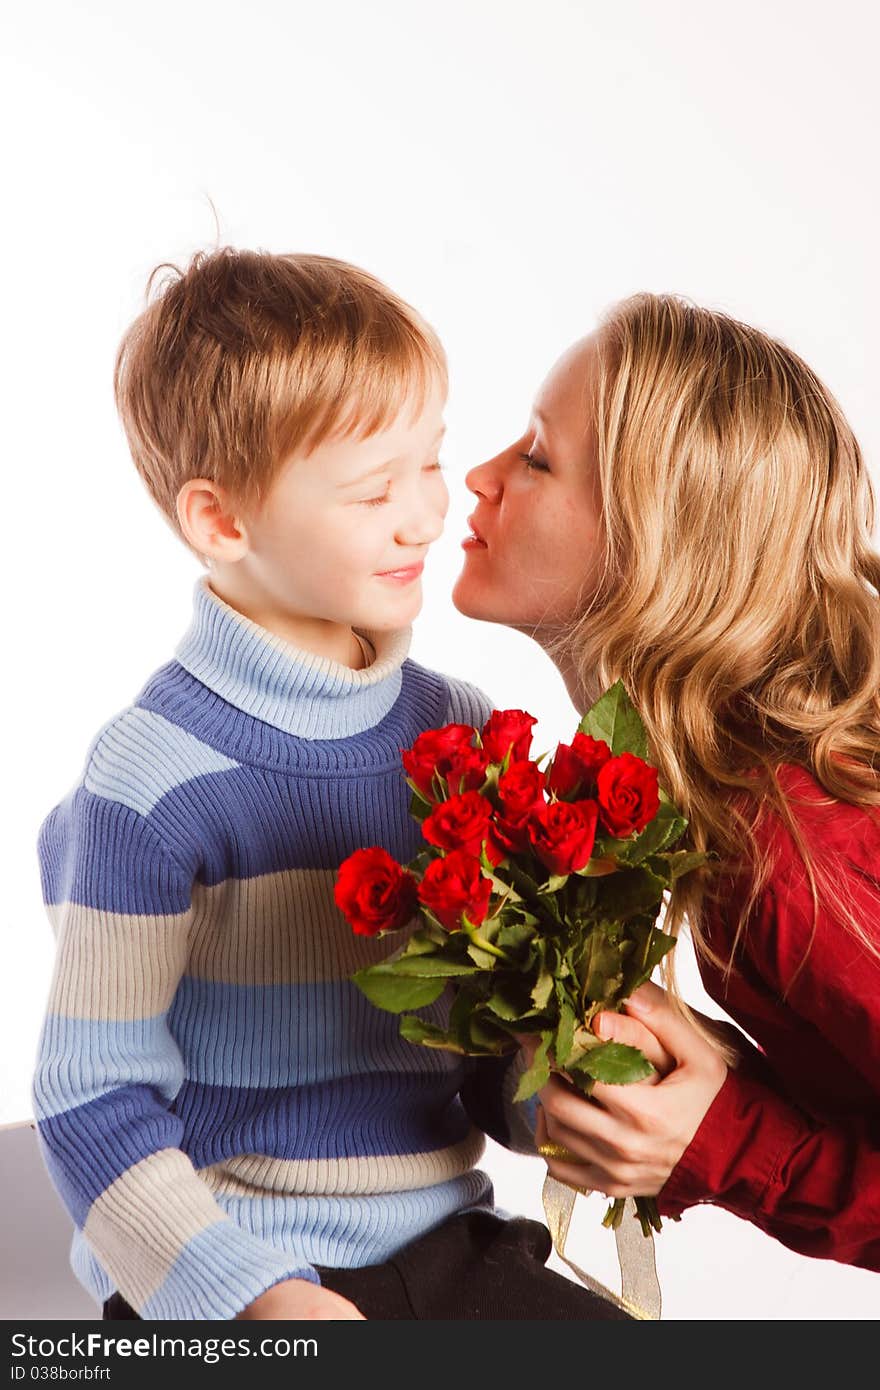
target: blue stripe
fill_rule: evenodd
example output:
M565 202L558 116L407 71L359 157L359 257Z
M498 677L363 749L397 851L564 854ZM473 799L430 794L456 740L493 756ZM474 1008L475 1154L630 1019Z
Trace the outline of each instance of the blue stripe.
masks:
M375 725L350 738L300 737L234 707L174 661L155 672L138 696L136 704L186 728L195 737L238 762L258 763L264 767L308 775L331 776L358 768L368 771L399 766L400 748L410 747L419 733L442 724L449 699L447 678L407 660L401 668L402 682L398 696L385 716Z
M401 862L407 862L421 845L421 829L409 813L410 795L399 760L394 768L366 773L356 769L334 778L297 777L256 766L237 767L225 773L206 775L172 789L155 807L151 819L160 835L180 845L185 861L198 860L198 880L210 886L232 878L245 879L289 869L335 869L352 851L378 843Z
M431 1187L370 1197L244 1198L218 1196L216 1200L232 1220L277 1247L298 1253L312 1264L336 1268L357 1268L384 1261L414 1240L461 1210L491 1204L494 1190L486 1173L476 1169L460 1177Z
M39 850L44 901L53 905L69 901L112 912L137 914L180 913L190 909L194 871L188 871L171 857L148 822L129 808L94 796L81 786L49 814L40 831Z
M218 983L186 976L182 979L168 1015L169 1026L183 1054L188 1078L209 1085L270 1087L312 1083L341 1076L356 1077L378 1070L417 1074L428 1080L457 1070L459 1060L449 1052L419 1047L400 1038L398 1017L373 1006L350 980L311 983L249 986ZM428 1021L443 1023L449 1004L443 999L419 1014Z
M176 1095L185 1077L183 1060L163 1016L123 1021L91 1020L49 1014L45 1020L39 1048L39 1061L34 1075L33 1094L36 1119L42 1120L92 1101L108 1092L129 1086L151 1088L168 1102Z
M309 1086L278 1090L203 1086L187 1081L172 1106L185 1127L181 1145L200 1169L240 1154L259 1154L286 1160L308 1160L432 1152L464 1141L472 1124L457 1096L458 1076L451 1076L445 1084L427 1085L424 1078L381 1073Z
M182 1131L181 1121L166 1108L147 1087L128 1087L41 1122L38 1131L49 1174L76 1224L83 1227L92 1203L118 1177L130 1167L158 1150L179 1147Z

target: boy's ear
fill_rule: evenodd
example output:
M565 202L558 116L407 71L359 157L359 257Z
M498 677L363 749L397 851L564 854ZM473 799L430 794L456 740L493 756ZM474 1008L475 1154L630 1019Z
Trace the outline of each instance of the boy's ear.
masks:
M244 522L221 487L210 479L193 479L186 482L179 491L176 504L179 523L186 540L197 553L207 558L233 563L243 558L249 550L249 541Z

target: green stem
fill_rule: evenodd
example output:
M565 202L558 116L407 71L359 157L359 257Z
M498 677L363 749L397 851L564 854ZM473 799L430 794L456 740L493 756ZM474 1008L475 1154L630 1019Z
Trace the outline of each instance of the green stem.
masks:
M480 936L476 930L468 928L467 933L473 944L500 960L509 965L513 965L514 963L511 957L505 952Z
M662 1229L662 1222L655 1198L635 1197L636 1217L639 1221L643 1236L648 1237L653 1230L659 1233ZM609 1206L602 1223L607 1229L618 1229L624 1216L625 1198L617 1198Z

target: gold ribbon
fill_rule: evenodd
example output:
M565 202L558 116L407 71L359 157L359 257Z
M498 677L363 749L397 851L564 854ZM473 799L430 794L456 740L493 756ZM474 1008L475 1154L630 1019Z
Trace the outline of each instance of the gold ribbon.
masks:
M545 1179L542 1194L545 1216L556 1252L588 1289L640 1320L659 1320L661 1313L661 1296L656 1267L653 1233L643 1236L640 1224L635 1218L635 1204L633 1199L627 1198L622 1221L614 1232L621 1277L621 1295L617 1295L584 1271L564 1251L577 1193L574 1189L556 1180L548 1173Z

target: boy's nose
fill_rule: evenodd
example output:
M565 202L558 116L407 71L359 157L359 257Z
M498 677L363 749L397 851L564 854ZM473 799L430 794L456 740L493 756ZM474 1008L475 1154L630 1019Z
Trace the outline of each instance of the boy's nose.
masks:
M396 538L399 544L411 546L426 546L431 544L441 536L449 504L448 492L444 492L443 501L436 501L430 505L423 503L412 507L399 526Z

